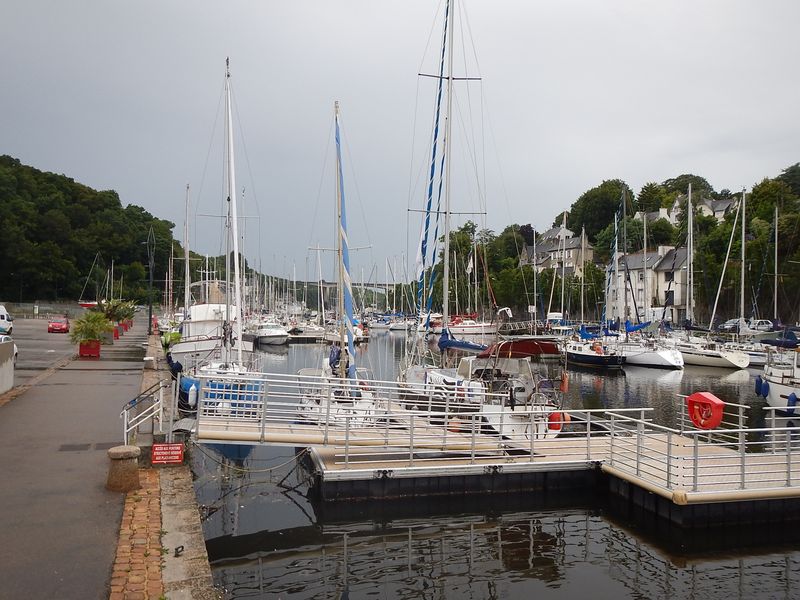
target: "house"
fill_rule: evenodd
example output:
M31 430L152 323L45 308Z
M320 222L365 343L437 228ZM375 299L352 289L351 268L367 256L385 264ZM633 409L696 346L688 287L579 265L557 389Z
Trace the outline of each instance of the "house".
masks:
M696 212L705 216L710 216L715 218L719 224L723 222L725 218L731 211L735 211L738 206L738 199L726 199L714 200L693 195L693 202ZM677 226L682 212L687 200L687 194L682 194L677 196L672 204L669 208L661 208L656 212L647 212L648 223L652 222L661 218L667 219L673 226ZM637 212L634 216L635 219L642 220L642 212Z
M606 318L636 321L637 312L642 320L645 316L645 308L663 307L664 319L674 322L682 322L686 315L686 291L687 281L686 258L686 248L675 248L671 246L660 246L654 251L646 254L639 252L620 257L616 264L612 261L607 268L610 279L607 302Z
M587 241L582 249L581 236L574 237L574 233L564 227L556 227L545 232L538 237L534 245L525 246L520 258L520 266L527 265L532 266L538 274L547 269L555 269L559 272L563 269L565 273L579 277L583 276L583 264L594 261L594 252L592 246Z

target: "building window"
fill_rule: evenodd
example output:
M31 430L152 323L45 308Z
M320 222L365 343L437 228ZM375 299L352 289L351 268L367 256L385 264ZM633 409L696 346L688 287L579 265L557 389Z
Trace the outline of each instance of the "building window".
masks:
M666 271L664 275L665 276L665 280L666 282L670 282L674 280L674 272L672 271Z
M674 290L671 290L666 292L665 297L665 306L674 305Z

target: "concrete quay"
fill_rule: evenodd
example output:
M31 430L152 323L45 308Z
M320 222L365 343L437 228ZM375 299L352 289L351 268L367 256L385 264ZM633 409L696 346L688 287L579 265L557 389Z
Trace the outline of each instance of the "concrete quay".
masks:
M143 369L145 354L156 357L156 367L163 365L157 336L148 336L146 318L139 317L132 328L112 345L102 347L100 359L79 359L67 336L46 333L46 320L16 319L14 337L19 349L15 388L0 397L0 470L6 478L0 494L0 544L4 554L0 564L0 598L110 598L115 600L220 598L213 586L188 466L140 469L141 489L124 494L108 491L105 486L109 463L107 449L123 444L121 410L124 404L169 372Z

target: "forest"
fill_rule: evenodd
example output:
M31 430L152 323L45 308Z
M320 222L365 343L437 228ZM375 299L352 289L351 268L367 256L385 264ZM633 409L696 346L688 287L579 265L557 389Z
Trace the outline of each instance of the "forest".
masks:
M174 225L133 204L124 206L114 190L96 191L68 177L38 170L10 156L0 156L0 204L3 208L0 248L0 301L70 300L102 298L108 285L108 273L113 261L115 294L143 304L148 298L150 248L152 252L154 289L151 297L156 304L162 297L171 253L182 258L181 244L173 238ZM588 266L583 284L588 314L597 313L604 299L605 269L614 241L614 217L626 214L628 252L640 250L644 244L642 222L632 217L638 211L653 212L680 202L691 182L695 209L695 263L697 267L697 306L700 320L710 314L733 226L733 211L721 223L698 212L698 201L736 199L741 194L725 189L718 192L701 176L686 174L658 183L647 183L636 193L621 179L609 179L581 194L566 213L567 227L578 235L583 227L595 251L595 264ZM459 310L475 309L475 283L479 310L490 312L495 307L510 306L516 318L527 318L528 305L547 306L553 288L553 306L561 306L560 274L544 270L535 281L538 298L534 297L534 272L529 266L520 266L520 255L539 233L531 224L511 224L498 233L468 222L450 233L455 281L451 286L451 311L458 296ZM786 322L797 322L800 306L800 162L756 184L747 194L746 287L748 296L746 304L753 315L772 317L775 230L773 222L774 208L778 206L778 315ZM685 246L687 217L684 200L676 228L664 219L653 221L647 230L648 248L663 245ZM720 299L720 314L737 313L740 268L739 239L734 240ZM569 275L564 283L566 307L576 314L582 285ZM413 296L414 282L396 286L391 303L406 307ZM433 308L441 307L441 260L434 266ZM204 262L193 253L191 278L197 282ZM183 274L178 263L175 290L181 289ZM309 306L315 308L316 291L308 289ZM557 214L552 225L561 225L564 214ZM375 297L368 293L362 304L369 304ZM222 257L214 261L221 276ZM149 249L148 237L155 242Z

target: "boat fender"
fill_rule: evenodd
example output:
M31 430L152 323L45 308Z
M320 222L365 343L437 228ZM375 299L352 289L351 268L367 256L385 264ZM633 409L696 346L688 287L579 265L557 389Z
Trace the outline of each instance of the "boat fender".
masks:
M769 389L770 389L769 383L767 380L763 380L763 382L761 388L761 395L765 398L767 398L769 393Z
M189 389L188 396L188 403L191 408L195 408L197 403L197 386L193 383Z
M571 420L570 414L554 411L548 417L548 428L552 431L560 431L564 425L569 423Z
M786 411L788 415L794 415L795 411L795 407L797 403L797 397L796 393L792 392L788 397L787 402L787 406L790 408Z
M762 388L762 379L760 375L758 375L755 380L755 392L756 396L761 396Z
M563 371L561 375L560 390L563 393L567 393L569 389L569 383L568 376L566 372L567 371Z

